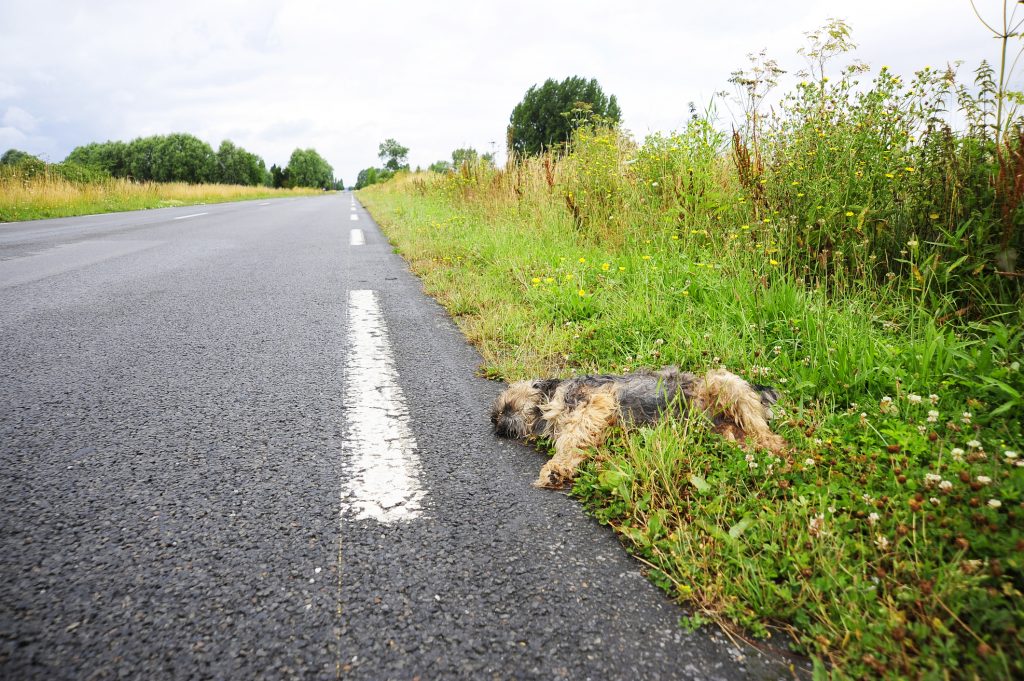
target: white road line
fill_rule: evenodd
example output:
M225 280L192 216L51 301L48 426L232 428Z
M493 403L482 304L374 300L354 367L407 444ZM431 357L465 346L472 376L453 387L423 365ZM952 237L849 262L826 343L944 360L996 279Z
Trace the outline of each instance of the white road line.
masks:
M365 236L362 230L357 228L350 231L350 245L354 246L358 246L365 245Z
M354 512L356 519L372 519L388 524L415 519L422 515L422 503L427 493L420 485L421 466L416 452L417 444L411 430L408 408L400 386L385 322L375 292L371 290L352 290L349 294L348 335L349 355L345 368L345 401L349 423L343 447L347 471L341 494L342 514Z
M350 210L352 211L356 211L356 209L355 205L351 205L353 206L350 206Z
M355 221L359 219L359 218L357 214L351 214L350 219L353 221Z
M192 214L176 217L172 219L176 220L180 220L195 217L205 215L209 213L207 212L204 212L200 213Z
M270 205L270 202L264 202L257 205L262 206Z

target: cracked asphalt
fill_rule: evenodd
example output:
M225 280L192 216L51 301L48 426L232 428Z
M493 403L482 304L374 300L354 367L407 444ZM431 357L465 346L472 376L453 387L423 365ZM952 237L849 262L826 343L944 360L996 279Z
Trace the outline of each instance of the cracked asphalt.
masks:
M488 404L503 386L473 376L480 359L407 269L360 207L351 221L349 195L213 205L0 225L0 677L7 679L320 679L760 679L793 678L789 657L737 648L712 629L689 634L677 626L683 612L647 581L608 528L597 525L566 495L529 486L544 458L524 445L497 440L489 431ZM383 315L419 458L419 483L424 488L421 517L389 524L357 517L342 502L345 477L352 469L344 369L348 360L348 296L350 290L374 290ZM366 245L349 245L353 226L365 231Z

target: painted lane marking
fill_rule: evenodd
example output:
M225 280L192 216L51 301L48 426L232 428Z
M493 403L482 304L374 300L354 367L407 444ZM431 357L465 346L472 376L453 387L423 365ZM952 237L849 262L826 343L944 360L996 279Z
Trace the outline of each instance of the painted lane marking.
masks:
M176 217L172 219L176 220L180 220L195 217L205 215L209 213L207 212L204 212L200 213L192 214Z
M352 211L356 211L357 210L354 204L350 206L350 210Z
M349 423L343 448L347 472L341 494L342 514L355 513L355 519L372 519L388 524L415 519L422 515L422 506L426 493L419 481L421 469L404 395L400 387L386 325L374 290L353 290L349 292L348 340L350 353L345 366L345 401Z
M351 214L350 217L351 220L354 221L358 220L359 218L357 214Z
M350 232L350 245L354 246L358 246L365 245L365 235L361 229L352 229Z
M258 204L259 206L263 206L270 205L270 202L266 202Z

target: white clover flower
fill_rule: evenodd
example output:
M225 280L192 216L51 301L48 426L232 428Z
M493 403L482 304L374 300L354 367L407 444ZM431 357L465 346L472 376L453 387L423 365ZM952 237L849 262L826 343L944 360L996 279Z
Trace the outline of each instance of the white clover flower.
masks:
M880 550L885 550L889 547L889 543L888 539L884 536L879 534L880 535L876 535L875 544Z
M924 435L927 431L927 427L923 425L920 425L916 427L920 435Z
M954 461L958 462L962 462L965 452L963 448L955 447L949 452Z
M759 468L758 467L758 463L753 461L750 461L748 465L751 470Z
M929 473L924 476L925 482L927 486L931 486L939 483L942 479L940 475L932 473Z
M880 518L879 514L875 512L872 512L867 519L868 524L872 526L875 525Z
M879 409L881 413L886 414L891 413L894 409L894 404L892 398L888 396L884 396L881 400L879 404Z
M939 416L939 412L936 410L929 410L928 415L926 421L930 423L937 423Z
M929 400L932 405L937 405L937 404L939 400L939 396L936 394L930 394L929 396Z
M751 462L755 460L755 458L753 454L748 453L747 455L746 453L745 459L747 462Z
M980 475L975 478L977 482L983 485L987 485L991 483L991 477Z
M922 402L922 398L920 395L912 394L912 393L907 396L908 401L912 404L919 404Z
M871 503L873 500L871 496L867 494L863 494L865 495L862 495L862 500L866 503Z
M987 505L994 509L998 509L1002 505L1000 499L988 499Z
M824 534L824 518L823 514L819 514L810 519L808 530L810 535L814 537Z
M932 505L937 506L941 503L939 499L935 497L931 497L929 500Z
M981 447L981 445L980 441L976 440L971 440L966 443L968 447L972 449L976 449Z
M961 414L963 415L962 416L961 421L966 424L970 424L971 422L972 416L971 412L966 411Z
M805 466L809 467L813 467L816 463L814 459L812 458L806 458L804 462Z
M947 492L951 490L953 486L949 480L942 480L938 486L941 491Z
M1014 465L1018 467L1024 467L1024 460L1018 460L1014 462Z
M1011 372L1018 372L1020 369L1020 363L1017 361L1015 361L1010 364L1009 368Z
M1004 457L1009 460L1013 460L1018 458L1018 453L1014 451L1008 450L1004 452Z

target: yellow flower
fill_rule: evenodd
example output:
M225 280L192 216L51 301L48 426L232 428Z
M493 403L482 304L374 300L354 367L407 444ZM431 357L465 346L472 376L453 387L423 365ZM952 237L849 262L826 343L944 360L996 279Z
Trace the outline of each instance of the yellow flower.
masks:
M650 256L649 255L645 255L641 257L643 258L641 259L646 260L650 260Z
M586 295L586 291L583 289L579 289L578 291L578 295L581 297L583 297Z
M624 271L627 269L623 266L618 267L619 271Z
M886 173L885 175L886 177L891 179L895 177L896 176L892 173Z
M763 223L768 224L772 221L771 220L770 218L764 218L762 221Z
M771 265L778 265L779 263L779 262L773 259L770 259L769 261Z
M681 292L681 295L685 296L689 296L689 292L686 290L685 290Z
M908 166L903 169L908 173L912 173L915 172L915 168Z
M742 225L741 228L743 230L749 230L751 226L747 225Z
M937 213L935 213L934 212L929 214L929 218L933 220L935 220L939 219L940 215Z
M539 284L541 280L537 277L533 277L535 278L532 278L532 283L537 284Z
M586 259L582 257L580 258L579 258L578 262L581 263L581 264L586 262Z
M791 181L791 186L797 186L801 183L798 181L793 181L792 183Z
M567 273L564 278L568 281L568 280L572 280L574 276L572 273Z
M672 235L672 240L677 240L679 239L678 235Z
M604 262L601 267L603 271L608 271L610 267L610 265L608 262Z
M848 217L850 217L854 216L854 212L850 211L846 211L845 215Z
M547 277L544 279L544 283L548 283L549 284L554 282L556 280L555 279L551 277Z
M797 193L797 197L802 197L806 194L802 193Z

